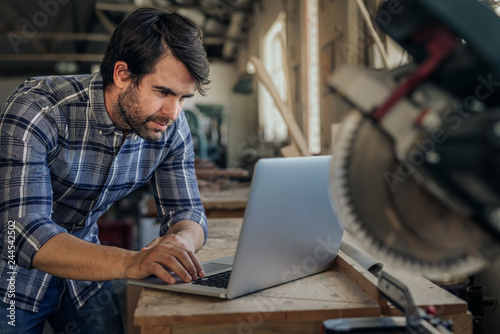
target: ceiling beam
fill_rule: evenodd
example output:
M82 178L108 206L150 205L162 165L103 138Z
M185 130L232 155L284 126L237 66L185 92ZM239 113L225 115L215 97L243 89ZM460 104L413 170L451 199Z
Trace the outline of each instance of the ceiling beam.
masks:
M166 10L170 10L174 11L182 9L193 9L201 11L204 13L215 15L219 15L226 12L230 13L239 12L248 13L246 14L252 13L252 8L247 6L243 7L233 7L229 5L223 5L227 8L223 8L222 2L220 5L215 4L211 6L189 5L172 5L154 6L157 8ZM142 7L131 4L120 4L112 3L96 2L96 10L107 11L121 12L126 13L131 13Z
M233 37L218 35L209 35L203 37L203 43L206 45L221 45L225 43L226 41L230 41L236 43L244 42L247 38L239 36Z
M98 20L107 31L111 34L113 33L116 28L116 24L113 23L106 14L105 14L100 10L96 10L96 16Z
M42 53L47 51L47 48L43 44L31 39L32 38L28 39L24 38L25 33L18 33L17 35L12 38L18 38L20 35L22 39L23 37L23 45L27 41L37 52ZM23 13L17 8L17 4L14 3L10 4L7 1L4 5L3 11L7 12L8 11L14 17L18 18L23 17ZM4 32L6 34L5 35L9 36L10 31L2 23L0 26L0 31ZM14 46L15 49L18 46Z
M101 62L103 58L103 54L57 54L51 53L53 54L0 54L0 62L9 62L24 61L28 62L35 61L68 61L91 62Z
M59 41L64 40L82 41L103 42L108 42L111 36L111 35L103 33L76 33L54 32L39 32L29 39L44 40L55 40ZM23 32L19 31L14 31L13 33L23 37Z
M60 41L65 40L76 41L105 42L105 43L109 42L111 35L103 33L75 33L53 32L39 32L30 39L35 40L49 40ZM242 42L246 39L240 36L236 36L232 37L228 36L225 37L220 35L205 35L202 42L206 45L214 45L225 44L223 43L228 42L237 43ZM15 31L12 33L22 36L22 31ZM1 24L0 26L0 32L2 29Z

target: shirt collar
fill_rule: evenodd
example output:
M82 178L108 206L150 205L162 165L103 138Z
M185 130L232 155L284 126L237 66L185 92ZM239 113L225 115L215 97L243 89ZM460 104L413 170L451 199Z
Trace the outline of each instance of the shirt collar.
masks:
M91 111L95 120L97 125L104 135L108 135L118 131L118 130L110 118L105 106L103 81L100 73L96 73L91 80L89 87L89 92Z

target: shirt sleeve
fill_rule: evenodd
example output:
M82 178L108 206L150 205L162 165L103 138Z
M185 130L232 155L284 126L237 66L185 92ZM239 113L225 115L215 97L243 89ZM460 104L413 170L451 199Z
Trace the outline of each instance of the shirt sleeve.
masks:
M47 157L51 150L55 149L57 141L57 130L54 124L43 114L49 109L40 104L31 96L19 92L18 97L9 99L0 115L0 255L4 261L15 261L15 264L28 269L32 268L32 258L45 242L55 235L67 231L51 221L52 205L52 192L50 174Z
M206 242L208 234L208 227L206 215L201 201L196 177L194 167L194 153L191 135L188 124L182 112L174 128L170 130L176 131L172 139L170 152L153 174L152 183L156 202L158 210L158 214L161 224L160 235L164 236L168 229L181 220L190 220L198 223L203 228Z

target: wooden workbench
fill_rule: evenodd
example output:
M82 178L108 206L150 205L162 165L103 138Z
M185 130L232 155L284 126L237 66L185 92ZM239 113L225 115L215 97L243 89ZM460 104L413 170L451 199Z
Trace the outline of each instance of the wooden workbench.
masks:
M221 187L214 183L212 186L204 188L200 191L200 196L207 218L243 218L250 191L250 184L232 185ZM146 203L147 207L143 215L148 218L157 218L157 207L154 199L152 196Z
M214 188L216 189L205 189L200 193L201 199L208 219L209 218L234 218L243 217L250 191L250 186L246 186L230 187L222 189Z
M201 333L320 333L320 324L326 319L370 316L391 315L398 313L378 297L377 279L351 259L341 252L333 269L329 271L232 300L228 301L210 297L197 296L152 289L143 289L134 314L134 324L141 328L141 333L167 333L176 334ZM455 328L455 333L472 333L471 317L467 314L466 303L422 278L418 278L410 288L415 296L417 304L422 306L435 305L440 315L447 318L452 318L459 327ZM241 224L241 219L218 219L209 221L210 236L205 246L198 254L201 261L205 261L234 253ZM407 283L412 284L412 279L408 276Z

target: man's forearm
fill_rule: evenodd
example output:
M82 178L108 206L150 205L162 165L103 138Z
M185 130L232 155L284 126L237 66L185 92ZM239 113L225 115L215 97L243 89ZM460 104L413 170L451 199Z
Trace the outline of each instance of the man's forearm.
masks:
M48 273L55 276L77 280L106 281L116 279L125 278L125 269L127 261L132 257L134 252L120 248L93 244L82 240L68 233L62 233L53 237L45 243L35 255L32 262L34 268Z
M67 233L58 234L46 242L35 255L32 263L34 268L48 273L55 276L77 280L102 281L125 278L142 278L154 273L164 279L170 278L165 267L175 271L179 275L189 282L190 278L204 276L198 272L202 269L193 253L203 245L204 239L204 232L200 225L191 221L180 221L167 231L166 236L149 245L147 252L132 251L114 247L93 244L79 239ZM184 269L179 270L179 265L185 267L189 274L184 273Z

